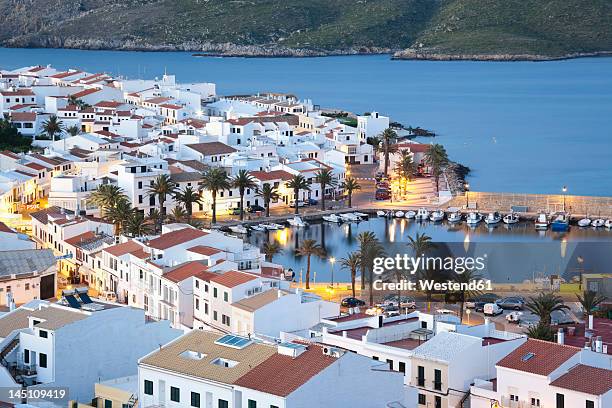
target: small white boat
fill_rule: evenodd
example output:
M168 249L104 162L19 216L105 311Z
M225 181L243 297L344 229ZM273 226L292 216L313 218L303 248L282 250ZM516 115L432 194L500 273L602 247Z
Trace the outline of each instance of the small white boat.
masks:
M248 232L247 228L242 225L237 225L235 226L230 226L229 228L232 232L241 234L245 234Z
M394 215L396 218L400 218L404 217L404 212L402 211L396 211Z
M301 217L297 216L296 216L292 218L287 220L287 221L291 226L298 227L304 227L308 225L306 222L301 219Z
M324 218L322 219L328 222L338 223L342 222L342 219L335 214L331 214L329 215L325 215L321 218Z
M425 208L419 208L415 216L415 219L420 220L427 220L429 217L429 211Z
M377 216L382 217L386 216L388 214L385 211L379 210L376 212Z
M591 225L595 228L599 228L604 226L606 221L603 219L600 218L598 219L593 220Z
M266 228L258 224L254 224L256 225L251 225L250 228L255 231L266 231Z
M483 217L480 213L476 212L469 212L466 218L466 223L471 226L475 226L481 222L483 218Z
M535 222L535 226L536 230L545 230L549 228L550 222L548 215L546 213L540 212L536 218Z
M445 215L444 211L440 210L434 210L430 215L430 220L433 222L439 222L443 220Z
M591 225L591 219L587 217L584 218L579 220L577 223L579 227L587 227Z
M355 212L352 214L362 219L368 218L369 216L370 215L365 213L359 212Z
M494 225L502 221L502 217L499 212L495 211L495 212L490 213L486 216L484 220L487 225Z
M609 219L605 221L604 226L609 229L612 229L612 219Z
M506 224L515 224L519 222L520 218L521 217L517 214L513 212L509 214L508 214L503 217L503 222Z
M410 211L406 211L404 216L405 216L406 219L414 219L416 215L416 212L412 210L408 210Z
M450 223L456 223L461 222L462 218L462 214L458 211L452 211L454 212L449 212L447 215L447 221Z
M350 222L360 221L361 220L360 217L355 216L353 213L342 213L344 214L339 214L339 216L343 221Z

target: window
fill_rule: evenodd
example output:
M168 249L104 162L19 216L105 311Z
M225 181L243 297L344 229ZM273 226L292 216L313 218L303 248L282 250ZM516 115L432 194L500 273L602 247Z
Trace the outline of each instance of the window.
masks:
M257 408L257 404L256 401L252 400L249 399L248 402L248 408Z
M217 292L218 292L217 288L213 288L213 295L216 299L217 297Z
M435 369L434 372L434 389L437 390L441 390L442 388L441 375L441 371L437 369Z
M389 359L386 360L389 365L390 370L393 370L393 360Z
M405 373L405 363L403 362L399 362L399 371L403 373Z
M196 310L199 310L199 300L197 297L195 300L195 306Z
M417 385L423 387L425 384L425 368L422 366L418 366L417 383Z
M195 392L191 392L191 407L195 407L198 408L200 407L200 394Z
M229 408L229 406L228 401L219 399L218 402L218 408Z
M44 353L40 353L39 358L39 366L42 368L47 368L47 355Z
M216 322L218 319L217 311L213 311L213 318Z
M594 402L595 401L587 400L586 399L586 403L585 408L593 408L595 407Z
M534 407L540 407L540 399L538 398L531 398L531 406Z
M556 396L556 408L565 408L564 401L564 394L557 393Z
M105 399L104 402L104 408L112 408L113 406L112 400Z
M435 396L435 408L442 408L442 404L441 397L439 396Z
M199 288L199 280L196 279L195 282L195 287L198 288Z
M224 301L227 302L228 302L228 292L224 292L224 296L222 297L224 297Z
M44 330L39 330L39 337L44 338L48 338L48 332Z
M180 389L176 387L171 386L170 389L170 397L171 401L178 402L180 402Z
M418 397L418 404L421 405L426 405L426 395L424 394L419 394Z
M153 382L149 380L144 380L144 393L147 395L153 395Z
M204 289L207 294L209 292L209 288L208 284L205 284Z
M24 349L24 362L25 364L29 364L30 360L30 354L28 349Z
M519 398L518 395L510 394L510 401L514 401L518 402Z
M209 314L209 310L208 303L204 303L205 313L207 315Z

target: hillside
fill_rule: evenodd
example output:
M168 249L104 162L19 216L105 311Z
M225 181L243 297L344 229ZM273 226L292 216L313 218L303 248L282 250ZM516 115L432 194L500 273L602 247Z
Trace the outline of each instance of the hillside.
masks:
M186 50L228 55L296 55L301 56L339 54L399 52L398 57L418 58L511 55L558 57L576 53L588 53L612 50L612 0L307 0L253 0L249 1L201 0L0 0L0 45L12 47L56 47L98 49L153 50Z

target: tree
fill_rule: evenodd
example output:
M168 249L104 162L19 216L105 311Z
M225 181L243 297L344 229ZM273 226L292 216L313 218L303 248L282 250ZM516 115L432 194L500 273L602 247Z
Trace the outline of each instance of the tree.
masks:
M307 180L300 174L296 175L287 183L287 187L293 190L294 194L295 202L295 214L299 214L299 208L298 203L300 190L310 191L310 186Z
M347 192L348 200L348 207L351 208L352 206L352 195L354 191L359 190L361 189L361 185L359 184L355 178L350 177L346 179L345 180L340 187Z
M212 224L216 223L216 200L218 191L223 190L229 189L231 187L229 179L225 171L219 168L212 168L203 173L203 179L201 185L202 188L210 191L212 196Z
M565 305L562 298L552 293L546 293L542 292L536 297L530 297L528 302L525 304L525 308L540 317L541 324L550 325L552 312L569 310L569 307Z
M154 179L152 183L147 189L147 195L157 197L159 203L160 215L160 223L162 223L166 216L165 202L168 195L173 196L177 191L177 184L167 174L163 174L158 176Z
M388 169L389 165L390 155L396 151L395 143L398 137L397 133L391 128L387 128L381 133L380 137L383 147L384 161L384 172L385 176L388 176Z
M117 202L124 199L127 200L127 196L125 196L123 189L116 185L112 184L101 184L90 194L89 199L90 202L100 208L100 213L103 218L106 211L111 208L114 207Z
M26 152L31 150L32 138L22 136L11 122L8 115L4 115L0 116L0 150L9 150L15 152Z
M416 168L413 159L412 154L407 150L401 150L400 153L401 156L399 160L396 164L395 169L396 174L402 184L402 188L405 192L406 188L406 183L412 180L416 172Z
M190 220L193 214L193 205L201 203L201 194L190 186L186 186L183 190L177 191L174 195L175 201L183 205L185 209L187 214L187 218Z
M462 323L464 313L466 297L473 298L483 293L479 290L472 290L465 288L472 282L482 280L482 276L475 272L471 270L467 270L462 273L454 273L453 280L461 285L459 290L455 291L459 295L460 303L460 318Z
M270 217L270 202L278 200L280 196L278 192L276 187L268 183L264 183L261 189L257 189L256 195L262 197L264 201L264 205L266 212L266 217Z
M381 138L378 134L377 136L368 137L366 141L366 143L372 146L375 158L376 160L376 158L380 152L381 148L381 144L382 142Z
M64 126L62 121L58 119L57 115L52 115L43 123L42 128L45 133L55 142L55 135L61 135L64 131Z
M357 238L359 245L359 251L361 258L360 268L361 278L361 290L365 290L366 278L366 271L368 266L367 253L368 245L371 243L376 241L376 236L373 232L369 231L365 231L358 234Z
M153 231L156 232L160 232L163 221L162 217L158 209L154 208L152 209L151 209L147 218L146 217L147 222L151 223L153 227Z
M138 237L150 234L153 232L153 227L150 222L146 221L144 214L138 211L133 211L126 221L124 225L124 232L125 232L132 237Z
M265 242L262 248L262 251L265 255L265 257L268 262L272 262L274 256L282 251L281 247L279 243L275 241L271 242Z
M326 190L327 186L335 188L337 182L333 175L333 172L329 169L319 169L315 175L315 181L319 183L321 187L321 208L324 212L325 208L325 202Z
M373 305L373 269L374 259L385 256L385 252L383 247L375 234L370 231L366 231L359 234L357 238L359 243L360 265L361 269L362 289L365 288L365 273L368 272L369 304Z
M81 133L81 129L78 125L74 125L65 129L66 133L69 135L73 137L78 135Z
M106 209L106 214L105 216L107 220L113 223L114 227L114 235L118 236L124 228L124 224L131 218L134 211L128 199L124 197L122 197L116 201L113 206Z
M301 256L305 256L307 259L307 266L306 275L305 279L306 289L310 289L310 280L311 260L311 256L313 255L321 257L325 256L325 252L321 246L314 240L310 239L307 239L302 242L301 248L300 246L296 251L296 253Z
M356 251L349 253L347 257L341 259L341 264L342 268L348 269L351 274L351 282L352 296L355 297L356 295L355 285L357 269L360 267L361 261L360 253Z
M244 196L247 189L256 189L256 184L255 180L250 174L247 170L241 169L231 181L232 187L237 188L239 193L240 199L240 220L244 220Z
M176 205L171 212L168 218L169 218L171 222L176 223L184 223L187 219L188 221L188 215L185 209L180 205Z
M414 251L415 257L419 257L424 255L429 250L435 247L435 243L434 245L430 236L423 234L416 233L415 238L408 236L409 241L407 245ZM434 271L426 267L427 268L415 270L414 273L418 274L420 279L425 280L436 280L436 275ZM425 288L428 303L432 301L433 290Z
M606 301L606 297L598 294L594 291L585 290L582 295L575 295L582 306L583 310L585 316L591 315L598 305Z
M439 180L444 168L448 165L449 161L447 153L445 149L442 145L438 144L431 144L428 148L424 156L424 162L429 166L434 177L435 182L436 186L436 190L439 191Z
M554 341L555 335L554 330L548 325L540 321L537 325L529 327L526 333L530 338L548 341Z

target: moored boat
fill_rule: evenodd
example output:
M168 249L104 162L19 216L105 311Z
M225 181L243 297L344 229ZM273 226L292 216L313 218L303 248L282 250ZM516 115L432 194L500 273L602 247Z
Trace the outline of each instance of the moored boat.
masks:
M508 214L503 217L503 221L504 223L509 225L518 223L520 219L520 216L517 214L513 212L509 213L511 214Z
M342 222L342 219L335 214L331 214L329 215L325 215L322 217L324 221L338 223Z
M543 212L540 212L536 218L535 221L535 226L536 230L545 230L549 228L550 222L549 218L547 214Z
M612 219L609 219L605 221L604 226L609 229L612 229Z
M254 224L256 225L251 225L250 228L251 229L255 231L266 231L266 228L258 224Z
M404 216L405 216L406 219L414 219L416 215L416 212L412 210L407 210L409 211L406 211Z
M564 232L569 230L570 215L564 212L561 212L556 214L553 218L553 220L550 225L551 225L551 230L557 232Z
M603 219L600 218L593 220L591 225L595 228L599 228L604 226L606 221Z
M296 216L286 221L292 226L299 227L303 227L307 226L307 223L300 218L302 217Z
M382 217L386 216L388 214L385 211L379 210L376 212L377 216Z
M369 214L364 213L360 212L355 212L352 214L362 219L365 219L369 217Z
M404 212L400 210L401 211L396 211L394 215L396 218L400 218L404 217Z
M245 234L248 232L247 228L242 225L236 225L234 226L229 226L229 228L232 232L241 234Z
M445 215L444 211L440 210L434 210L430 215L430 220L433 222L439 222L443 220Z
M591 225L591 219L587 217L581 219L577 222L578 226L583 227L587 227Z
M415 216L415 219L420 220L427 220L429 217L429 211L425 208L419 208Z
M495 211L495 212L488 213L484 220L487 225L493 225L498 223L502 221L502 217L499 212Z
M456 210L452 211L447 214L447 221L450 223L456 223L461 222L462 218L462 215L460 211Z
M475 226L479 224L482 221L483 217L480 213L472 211L473 212L469 212L466 218L466 223L471 226Z

